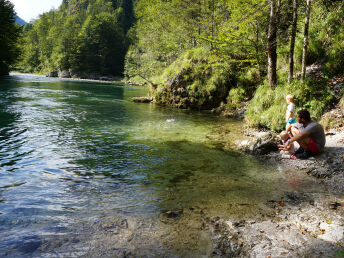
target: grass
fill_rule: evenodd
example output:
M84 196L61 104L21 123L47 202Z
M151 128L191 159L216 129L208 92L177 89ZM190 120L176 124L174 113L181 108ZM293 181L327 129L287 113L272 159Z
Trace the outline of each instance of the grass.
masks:
M296 112L301 109L307 109L310 111L312 118L316 120L320 118L326 107L332 100L332 96L328 88L326 81L317 81L307 80L303 82L296 80L288 85L282 78L282 82L277 85L275 89L271 89L266 82L259 87L258 88L253 98L248 107L246 115L246 121L250 127L266 127L273 130L278 131L283 129L285 125L285 115L287 104L284 97L289 94L294 94L295 98Z

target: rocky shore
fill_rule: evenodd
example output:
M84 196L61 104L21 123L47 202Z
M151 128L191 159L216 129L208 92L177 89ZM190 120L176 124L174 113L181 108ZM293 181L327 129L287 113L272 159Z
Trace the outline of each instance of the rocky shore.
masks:
M218 219L212 223L217 236L216 241L215 255L221 257L325 257L344 257L344 130L327 130L326 135L327 141L324 152L307 160L294 160L282 155L272 148L277 137L270 132L263 132L251 131L246 133L249 139L235 142L237 148L253 154L265 163L274 165L288 173L299 173L303 176L315 177L319 184L325 186L325 191L321 193L309 193L294 191L288 192L279 200L266 200L267 204L272 207L273 212L263 216L259 219L244 221Z
M51 71L46 73L46 77L54 77L63 78L82 79L96 80L103 81L120 81L121 79L121 77L117 77L112 75L108 75L106 76L94 73L75 72L66 70L58 70L56 71Z
M324 187L324 191L319 193L295 191L287 192L279 200L266 200L267 205L272 208L272 212L262 215L260 219L252 220L234 220L218 219L212 223L215 234L215 256L224 257L344 257L344 116L342 109L338 104L334 107L329 107L328 111L323 115L322 120L333 128L325 128L326 141L325 150L321 154L306 160L292 160L289 155L282 155L277 149L276 144L281 142L275 133L268 131L264 132L246 128L244 140L238 140L229 143L230 147L253 155L264 163L273 165L285 173L290 173L291 183L298 185L298 176L314 180ZM330 87L335 97L340 96L339 92L343 90L343 78L339 76L330 81ZM317 67L309 67L307 72L312 74L316 77L321 77L321 69Z

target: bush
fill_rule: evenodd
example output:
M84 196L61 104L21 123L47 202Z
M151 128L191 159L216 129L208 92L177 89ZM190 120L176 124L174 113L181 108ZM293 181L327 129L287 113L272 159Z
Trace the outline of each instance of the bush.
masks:
M295 98L296 112L301 109L307 109L310 111L312 118L317 119L322 115L326 107L332 101L332 96L325 81L323 82L308 80L304 82L294 80L290 85L282 83L278 84L275 89L271 89L266 82L258 88L254 97L248 107L245 119L249 126L254 127L258 127L260 126L269 128L273 130L282 130L285 125L285 115L287 104L284 97L289 94L294 94Z

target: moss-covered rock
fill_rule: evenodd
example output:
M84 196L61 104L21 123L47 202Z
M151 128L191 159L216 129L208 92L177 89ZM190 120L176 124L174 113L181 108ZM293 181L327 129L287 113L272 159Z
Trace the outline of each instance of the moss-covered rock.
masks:
M153 95L156 103L182 108L186 108L204 110L211 109L220 105L221 102L225 102L229 91L233 84L233 80L229 65L222 62L216 57L211 55L210 52L204 49L194 49L188 51L182 55L171 65L167 68L162 76L163 83L158 86L156 90L153 91Z

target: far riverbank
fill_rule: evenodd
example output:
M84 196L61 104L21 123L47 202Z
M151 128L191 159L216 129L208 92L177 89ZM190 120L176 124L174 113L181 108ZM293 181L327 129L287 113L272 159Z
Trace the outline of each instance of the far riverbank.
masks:
M32 76L36 76L49 78L53 78L65 80L86 81L84 82L99 82L103 83L114 84L126 85L129 83L123 82L122 78L117 78L113 80L100 80L102 79L79 78L73 77L75 78L70 77L70 78L50 77L43 74L33 74L14 72L10 72L9 76L10 75L17 75Z

